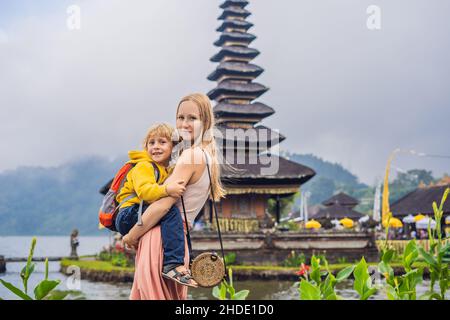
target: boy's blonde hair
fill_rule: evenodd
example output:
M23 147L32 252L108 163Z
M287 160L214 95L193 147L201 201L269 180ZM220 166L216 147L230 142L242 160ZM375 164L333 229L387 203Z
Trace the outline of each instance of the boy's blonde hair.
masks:
M161 124L156 124L149 128L149 129L144 140L143 141L143 147L146 151L149 140L156 137L162 137L167 139L172 142L174 146L175 146L178 141L176 141L176 136L175 129L170 125L166 123L159 123Z

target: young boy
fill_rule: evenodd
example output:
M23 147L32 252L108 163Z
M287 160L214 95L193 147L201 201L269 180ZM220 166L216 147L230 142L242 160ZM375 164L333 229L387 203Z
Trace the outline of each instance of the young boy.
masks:
M186 189L182 181L162 184L167 178L170 173L169 164L174 144L172 140L174 129L166 124L157 124L149 129L143 144L144 150L140 151L129 151L129 162L136 165L128 173L124 184L116 198L119 204L119 212L116 217L115 224L117 231L124 236L138 222L138 213L140 202L144 201L142 212L153 202L167 196L180 197ZM163 267L163 277L171 279L183 285L192 286L190 274L184 275L175 270L179 266L184 265L185 246L183 221L178 207L174 206L160 221L163 246L164 250ZM155 176L159 171L159 179Z

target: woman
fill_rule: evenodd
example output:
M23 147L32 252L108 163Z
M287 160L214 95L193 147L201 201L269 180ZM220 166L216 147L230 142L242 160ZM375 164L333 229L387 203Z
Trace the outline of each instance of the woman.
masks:
M225 195L220 182L220 169L217 157L216 144L213 133L214 125L214 116L209 98L203 94L192 94L181 99L177 109L176 127L181 137L188 145L178 159L172 175L167 179L166 183L174 181L183 180L187 188L183 196L189 228L193 225L194 220L204 205L210 193L210 182L206 164L206 160L210 165L212 186L214 192L213 196L216 201ZM135 225L123 239L124 243L129 246L137 247L135 266L135 273L133 285L130 296L131 300L187 300L187 287L174 281L164 279L161 275L163 257L160 226L156 225L174 204L183 212L181 200L171 197L167 197L159 200L150 205L142 215L143 226ZM189 252L187 242L185 240L185 265L177 268L177 271L189 277ZM190 278L190 283L195 286L195 281Z

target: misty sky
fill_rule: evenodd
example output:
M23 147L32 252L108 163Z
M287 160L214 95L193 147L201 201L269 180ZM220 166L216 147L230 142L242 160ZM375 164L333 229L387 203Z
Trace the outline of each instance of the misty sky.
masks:
M217 66L208 59L219 50L212 44L220 36L215 30L221 23L216 19L221 13L218 0L147 0L31 1L0 1L0 104L2 119L0 130L0 171L27 165L56 165L88 155L117 156L139 146L148 126L155 122L174 122L177 101L189 92L207 92L216 85L205 78ZM382 174L389 152L398 147L433 154L449 155L450 81L450 2L437 0L370 0L315 1L295 0L251 0L247 8L253 14L247 19L256 25L248 31L259 37L250 45L262 52L254 61L266 71L256 80L271 89L258 100L275 108L276 113L262 123L279 131L288 138L281 145L282 149L300 153L312 153L327 160L340 163L360 177L363 182L372 184ZM424 168L438 175L450 171L450 158L424 158L400 155L393 166L403 169ZM68 6L73 4L81 7L81 30L69 30L66 25ZM366 25L368 5L378 5L381 9L381 30L369 30Z

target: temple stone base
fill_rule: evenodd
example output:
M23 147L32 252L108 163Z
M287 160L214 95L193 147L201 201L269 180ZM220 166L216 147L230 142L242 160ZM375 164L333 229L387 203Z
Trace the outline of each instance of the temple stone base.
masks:
M244 234L230 233L222 234L223 243L225 254L232 252L236 253L236 264L255 265L263 265L267 264L278 265L282 263L293 250L298 254L302 253L309 259L313 254L317 255L324 254L329 263L336 263L340 259L344 258L348 262L353 262L360 259L364 256L367 261L378 261L378 251L375 242L375 238L373 233L365 232L323 232L273 232ZM220 254L220 244L217 233L211 232L197 232L191 233L193 252L194 256L205 251L215 251Z

